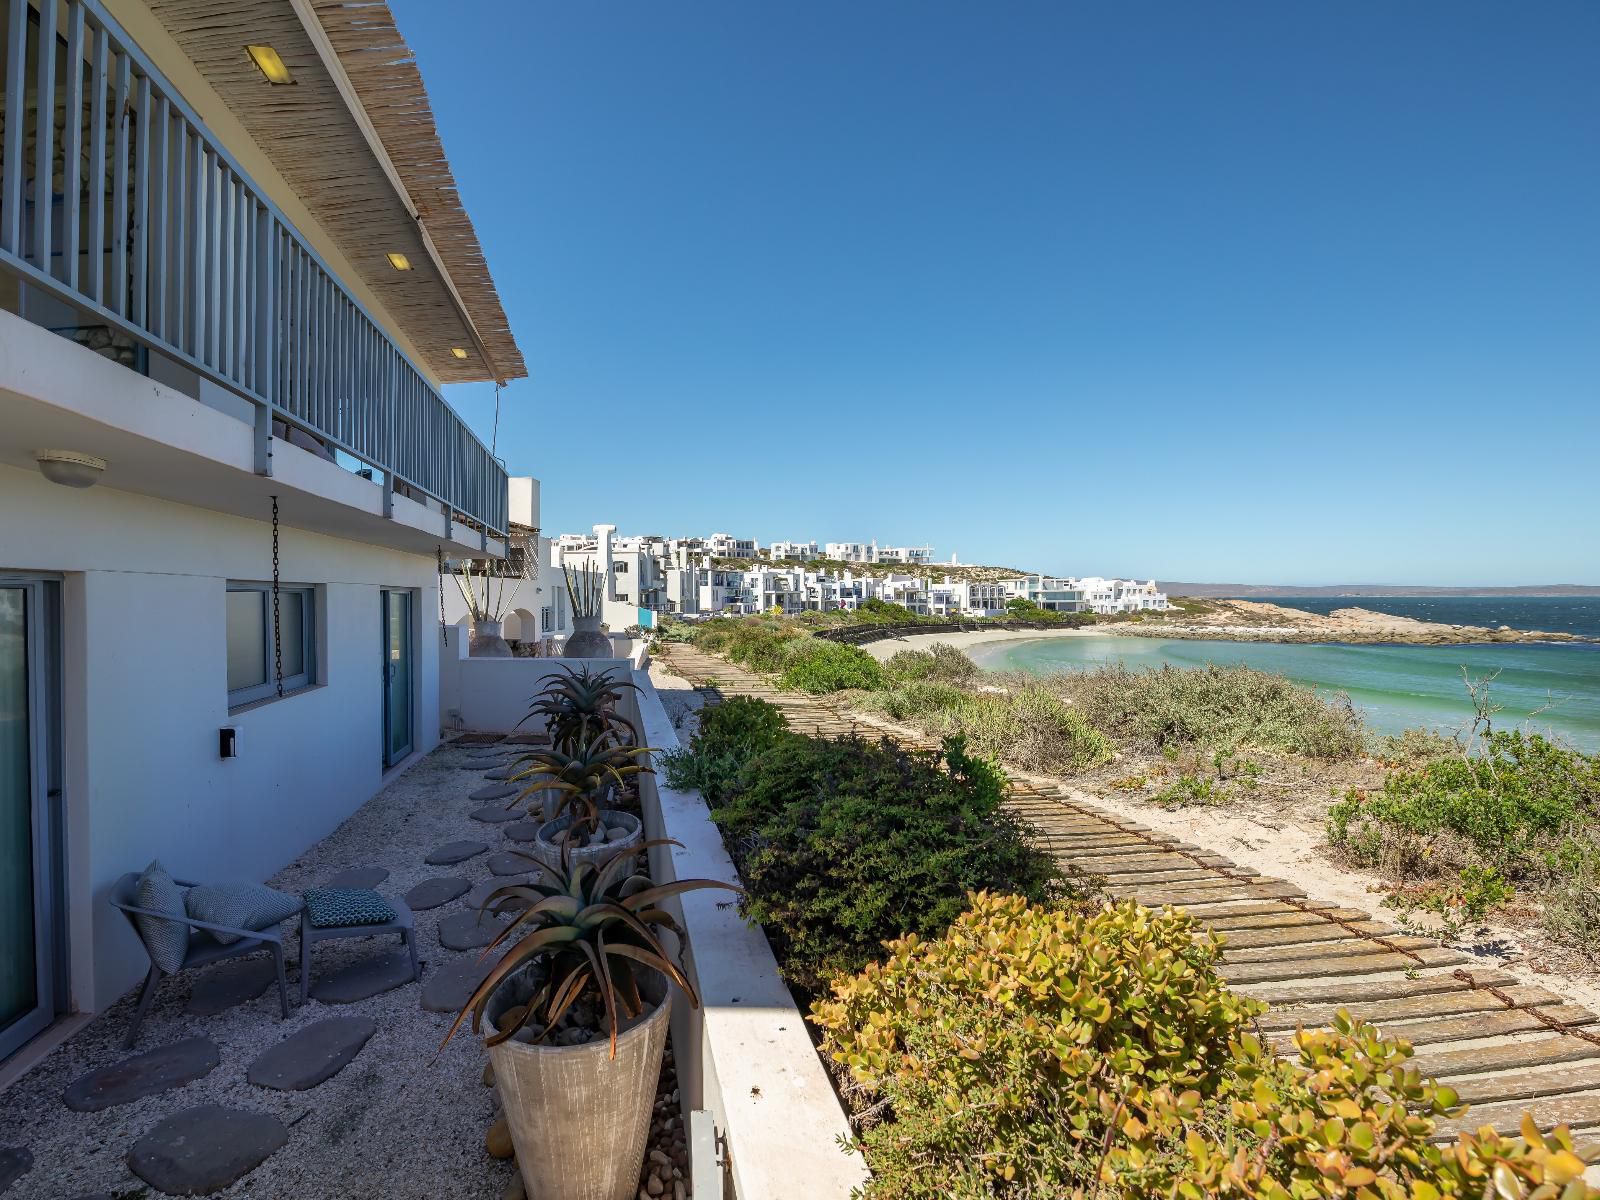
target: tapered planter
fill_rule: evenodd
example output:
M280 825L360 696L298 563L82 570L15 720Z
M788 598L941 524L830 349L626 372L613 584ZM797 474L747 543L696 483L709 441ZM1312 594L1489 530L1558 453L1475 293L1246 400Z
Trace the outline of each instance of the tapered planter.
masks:
M668 1029L671 996L661 975L639 970L640 993L656 1008L618 1037L614 1060L607 1035L580 1046L531 1045L513 1040L489 1048L495 1081L529 1200L632 1200L636 1197ZM491 1020L510 1006L512 998L497 995L488 1007Z
M601 616L573 617L574 633L567 639L563 652L564 658L609 658L614 656L614 650L610 637L600 630Z
M598 868L622 850L643 845L643 824L638 816L617 810L601 810L602 825L606 828L622 827L628 830L628 837L594 846L574 847L569 851L570 863L575 868L580 862L588 862ZM572 818L568 816L546 822L537 832L533 847L533 855L540 862L549 867L558 867L562 860L561 836L572 823Z
M511 649L502 634L502 622L485 620L475 623L469 645L469 656L474 657L487 657L508 658L513 656Z

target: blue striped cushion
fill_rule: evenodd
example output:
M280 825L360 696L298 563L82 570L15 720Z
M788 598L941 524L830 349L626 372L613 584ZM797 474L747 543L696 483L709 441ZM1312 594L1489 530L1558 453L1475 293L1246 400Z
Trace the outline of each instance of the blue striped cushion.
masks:
M303 905L298 897L256 883L231 883L198 886L190 890L187 899L187 913L195 919L252 931L267 929L297 914ZM239 935L207 930L218 943L229 945L240 940Z
M190 927L186 922L135 914L135 922L152 962L163 971L170 974L180 969L186 957ZM175 882L159 860L153 860L138 879L134 904L140 908L182 914L186 911L184 889Z

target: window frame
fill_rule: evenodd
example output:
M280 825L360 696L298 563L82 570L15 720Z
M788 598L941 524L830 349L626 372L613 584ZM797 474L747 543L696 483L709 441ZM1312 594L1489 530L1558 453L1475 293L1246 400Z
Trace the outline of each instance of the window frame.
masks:
M239 592L261 596L263 618L262 651L267 678L264 683L227 691L227 701L230 712L265 701L278 698L275 673L274 632L271 611L272 583L228 580L225 589L225 605L227 595ZM292 675L286 674L283 680L284 696L313 687L317 681L317 619L316 588L310 585L279 585L280 595L299 595L302 603L302 671ZM225 663L227 652L227 636L225 619L224 644Z

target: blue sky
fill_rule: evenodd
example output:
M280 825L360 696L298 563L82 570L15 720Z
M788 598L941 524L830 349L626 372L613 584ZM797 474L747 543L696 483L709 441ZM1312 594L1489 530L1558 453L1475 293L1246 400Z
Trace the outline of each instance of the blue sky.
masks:
M504 392L498 444L512 471L542 478L547 531L613 521L625 531L933 543L939 555L1053 571L1256 582L1600 583L1600 3L1247 3L695 2L393 1L402 29L417 50L453 166L531 372ZM450 398L488 438L493 388L459 387Z

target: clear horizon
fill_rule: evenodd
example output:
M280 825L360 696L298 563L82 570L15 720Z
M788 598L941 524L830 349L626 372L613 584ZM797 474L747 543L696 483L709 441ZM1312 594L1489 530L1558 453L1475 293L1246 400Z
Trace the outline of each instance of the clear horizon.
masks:
M1202 581L1396 579L1421 587L1600 583L1594 482L1600 408L1600 5L1576 1L1304 7L1154 3L1135 9L1022 1L997 10L938 0L793 6L485 1L466 8L395 0L397 21L419 56L446 148L532 375L505 390L497 436L492 386L450 387L449 398L516 473L540 477L547 530L614 523L623 531L932 543L941 557L1048 571Z

